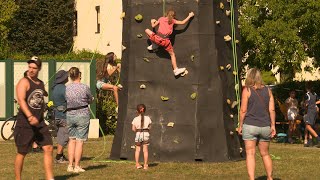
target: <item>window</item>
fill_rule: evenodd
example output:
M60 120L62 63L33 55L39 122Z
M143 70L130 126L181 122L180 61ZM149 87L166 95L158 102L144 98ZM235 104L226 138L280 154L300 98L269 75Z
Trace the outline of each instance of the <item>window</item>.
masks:
M96 33L100 33L100 6L96 6L95 8L96 10L97 18L96 16L97 22L97 29Z
M75 10L74 15L73 30L73 35L76 36L77 36L78 32L77 34L78 27L77 24L78 26L77 22L78 22L77 10L76 12Z

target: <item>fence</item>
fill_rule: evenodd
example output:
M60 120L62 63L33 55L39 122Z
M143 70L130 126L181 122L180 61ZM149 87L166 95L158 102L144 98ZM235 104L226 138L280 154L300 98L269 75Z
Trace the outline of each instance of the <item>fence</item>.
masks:
M24 72L28 69L27 60L0 60L0 120L4 120L9 117L17 113L17 108L15 107L14 100L16 97L15 89L18 82L23 76ZM72 67L78 67L82 73L82 83L89 85L92 93L95 97L96 91L95 81L96 75L96 61L84 60L68 60L64 61L56 60L44 60L42 63L42 68L39 74L39 78L45 83L45 87L49 94L50 95L44 99L47 103L51 98L51 88L54 81L54 77L55 73L59 70L68 70ZM96 109L96 103L90 104L90 107L95 115Z

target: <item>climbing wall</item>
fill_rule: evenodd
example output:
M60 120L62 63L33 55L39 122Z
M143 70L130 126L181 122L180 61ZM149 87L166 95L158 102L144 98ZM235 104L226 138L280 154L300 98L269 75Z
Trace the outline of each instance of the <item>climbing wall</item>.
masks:
M136 104L144 103L147 107L147 114L153 120L150 136L149 157L151 161L213 161L217 162L231 160L241 159L241 149L239 139L235 131L237 124L237 99L235 91L237 72L234 68L231 41L225 36L231 33L230 18L225 11L230 9L230 3L226 1L198 0L123 0L123 11L126 13L121 15L124 24L123 37L123 45L125 49L122 56L122 62L121 83L124 87L120 94L119 117L111 153L111 159L134 159L134 140L135 134L131 129L131 122L136 115ZM177 20L183 20L192 10L196 15L188 24L177 26L172 38L178 66L187 68L188 74L183 77L175 77L172 70L170 58L164 50L160 50L155 53L149 52L146 48L149 44L148 39L144 32L145 28L151 28L149 21L153 18L157 19L163 15L163 10L171 8L175 10ZM143 19L138 22L135 17ZM222 9L220 3L225 4Z

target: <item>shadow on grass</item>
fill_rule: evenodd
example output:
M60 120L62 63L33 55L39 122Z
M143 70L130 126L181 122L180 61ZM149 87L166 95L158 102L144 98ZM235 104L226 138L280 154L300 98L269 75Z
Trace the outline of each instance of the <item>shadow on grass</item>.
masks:
M54 180L66 180L66 179L78 176L80 174L70 174L66 175L62 175L53 177L56 179Z
M267 180L267 176L261 176L257 178L254 179L257 180ZM282 180L279 178L273 178L273 180Z
M108 166L106 165L99 165L95 166L89 166L86 168L84 169L87 171L98 169L102 169Z
M95 157L83 157L82 156L81 161L88 161L93 159Z
M150 167L154 167L158 165L160 163L149 163L148 166Z

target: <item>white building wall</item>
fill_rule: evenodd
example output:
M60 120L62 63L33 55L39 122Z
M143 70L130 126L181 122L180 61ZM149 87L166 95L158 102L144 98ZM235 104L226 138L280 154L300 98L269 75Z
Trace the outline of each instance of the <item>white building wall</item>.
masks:
M93 52L96 51L102 54L106 54L111 51L115 53L117 57L121 58L122 38L122 22L121 18L122 8L122 0L76 0L77 20L77 36L74 37L74 51L81 50L85 49ZM96 6L100 6L100 33L96 33L97 29L97 17Z

